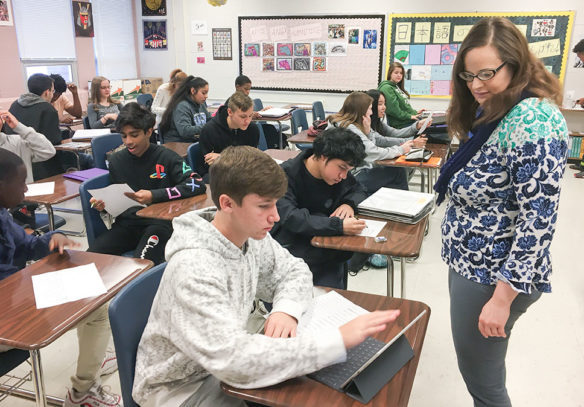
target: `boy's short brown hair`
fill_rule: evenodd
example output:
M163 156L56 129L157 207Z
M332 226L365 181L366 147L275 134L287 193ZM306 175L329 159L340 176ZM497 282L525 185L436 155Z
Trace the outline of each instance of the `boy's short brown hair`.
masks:
M275 161L265 153L255 148L248 146L231 146L222 151L220 157L210 166L210 183L213 201L219 211L220 209L219 198L223 193L232 198L239 206L246 195L254 193L262 197L278 199L282 197L287 190L288 184L285 173Z
M231 95L229 99L227 107L233 112L239 110L246 111L253 107L253 102L251 98L243 93L238 91Z

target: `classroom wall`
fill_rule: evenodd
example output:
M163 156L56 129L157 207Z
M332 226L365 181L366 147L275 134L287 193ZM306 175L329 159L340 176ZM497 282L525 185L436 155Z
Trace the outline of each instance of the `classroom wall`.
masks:
M473 12L550 11L575 10L575 31L584 36L584 0L558 0L552 3L544 0L523 0L511 2L504 0L495 0L485 3L462 0L452 0L448 2L437 2L429 0L420 0L414 3L400 2L388 2L384 0L371 0L361 3L357 9L353 0L296 0L292 2L257 0L228 0L225 6L213 7L204 0L176 0L166 3L183 12L170 12L167 18L169 26L173 27L176 41L172 41L169 28L169 40L176 44L169 44L168 59L189 73L203 77L211 83L210 99L225 100L233 91L233 82L239 71L238 34L238 16L353 14L423 13ZM323 93L252 91L252 97L261 97L266 105L281 102L310 102L321 99L328 111L335 111L340 108L346 95L340 95ZM213 61L211 46L211 28L227 28L232 28L233 42L233 61ZM158 61L151 50L147 56L142 52L142 72L166 78L173 65L167 61ZM565 90L573 90L584 98L584 69L568 69L565 81ZM413 107L443 110L448 106L448 100L416 98L412 100ZM207 22L209 31L207 36L193 36L190 32L191 20L203 20ZM202 40L205 44L205 53L196 53L196 42ZM206 64L197 64L196 56L206 56ZM570 53L574 45L580 38L572 38ZM179 31L183 37L179 37Z

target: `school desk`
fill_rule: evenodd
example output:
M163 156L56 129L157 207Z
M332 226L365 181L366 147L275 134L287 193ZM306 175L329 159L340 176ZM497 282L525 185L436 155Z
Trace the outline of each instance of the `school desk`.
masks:
M188 150L189 146L193 143L187 142L169 142L162 144L162 146L175 152L181 157L183 158L183 159L187 157Z
M306 144L311 144L314 142L315 136L309 136L308 134L308 130L304 130L292 136L287 139L288 143L299 144L297 143Z
M273 158L277 160L284 161L294 158L300 153L300 151L272 149L268 149L264 151L264 152L269 155Z
M87 151L91 149L91 142L79 142L75 141L74 143L70 138L68 141L63 143L59 145L54 146L57 151L66 151L74 153L76 157L77 165L77 169L81 170L80 164L80 160L79 153Z
M416 373L430 315L430 308L422 302L335 289L339 293L355 303L370 311L385 309L399 309L401 313L395 323L389 324L387 329L372 336L384 342L388 342L422 311L426 309L426 314L407 331L405 335L414 351L414 357L403 367L396 374L367 405L378 407L403 407L407 406ZM276 385L258 389L240 389L221 383L222 390L232 396L253 402L271 406L288 407L323 406L348 407L361 407L365 405L344 394L306 377L302 376Z
M32 363L32 373L36 406L47 406L40 354L40 350L53 342L98 308L107 302L124 286L134 278L154 265L150 260L138 259L80 251L66 250L63 255L54 253L0 281L0 307L3 311L0 315L0 344L29 351ZM43 309L36 308L31 276L48 272L74 267L91 263L95 264L107 289L107 293L94 297L79 300Z
M253 121L275 122L279 123L278 124L279 149L283 149L283 145L282 122L285 121L289 121L292 116L291 112L279 117L270 117L272 116L266 117L261 115L261 112L256 112L259 114L253 118Z

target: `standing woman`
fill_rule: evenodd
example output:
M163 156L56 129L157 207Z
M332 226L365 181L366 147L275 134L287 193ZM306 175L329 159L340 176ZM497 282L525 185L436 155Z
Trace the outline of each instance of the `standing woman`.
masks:
M156 123L160 123L163 114L173 95L180 85L186 78L187 74L180 69L176 68L170 74L170 81L161 85L157 90L156 95L151 106L151 112L156 114Z
M420 115L425 109L417 111L410 106L409 99L410 95L404 88L405 73L403 65L397 61L390 64L387 76L387 80L383 81L379 84L378 89L384 96L386 103L386 111L388 124L393 127L400 129L409 126L415 121L419 119Z
M449 267L449 279L451 326L460 371L476 406L511 406L505 383L505 359L510 333L517 319L545 292L550 292L551 262L550 247L557 217L561 179L566 164L568 132L565 121L557 106L562 100L560 83L529 50L525 36L508 20L503 18L487 18L475 24L462 43L453 67L453 93L448 116L448 129L464 143L443 168L435 188L439 194L438 204L449 194L449 200L442 226L442 257Z
M90 98L87 113L89 124L91 129L109 128L113 128L119 112L118 102L111 99L111 89L110 82L106 77L98 76L92 79L91 85Z
M202 129L211 116L207 110L205 102L208 96L209 88L208 82L202 78L198 77L188 76L173 95L164 113L159 127L165 142L197 142Z

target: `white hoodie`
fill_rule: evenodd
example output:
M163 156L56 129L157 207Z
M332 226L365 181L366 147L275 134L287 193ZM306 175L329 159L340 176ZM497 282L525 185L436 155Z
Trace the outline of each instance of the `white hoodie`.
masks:
M346 353L340 331L336 328L316 337L308 335L285 339L246 333L246 322L251 313L255 297L274 303L273 312L282 311L298 319L312 298L312 276L306 264L293 256L268 235L262 240L248 239L243 250L237 247L217 230L210 222L215 210L202 213L190 212L173 220L174 232L166 247L167 266L153 304L149 319L138 347L133 397L139 404L148 406L179 405L193 392L197 390L200 382L210 374L231 385L242 388L264 387L315 371L331 364L345 360Z

